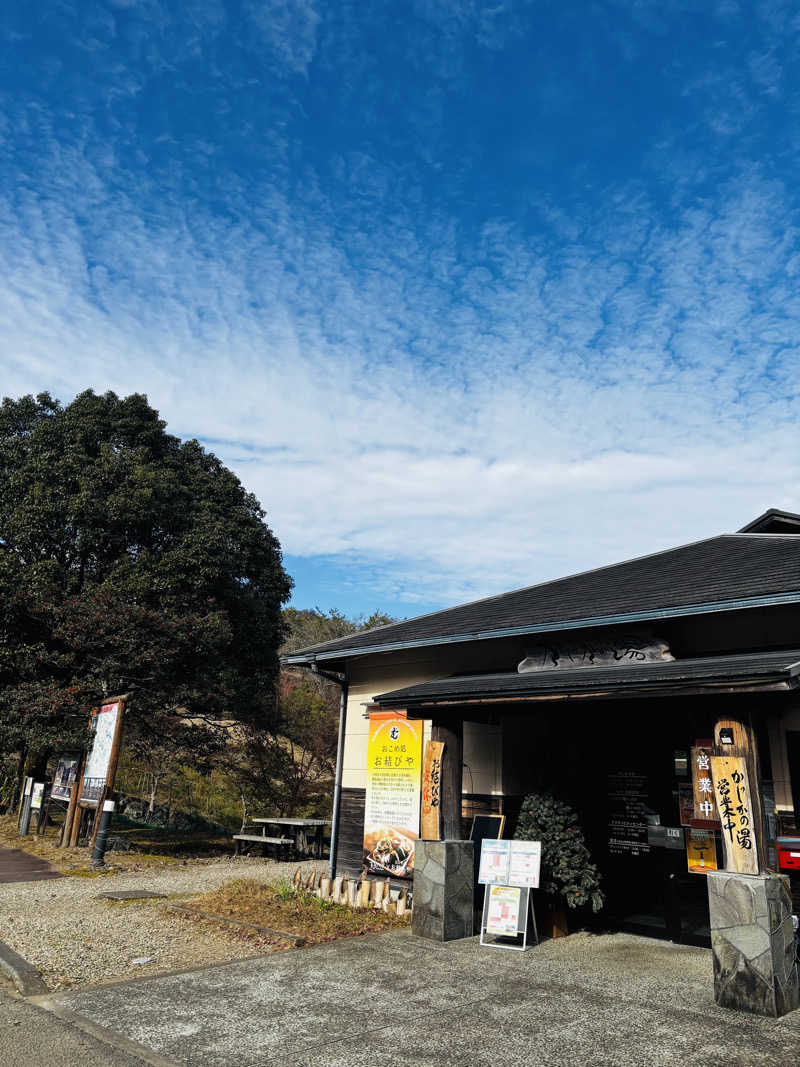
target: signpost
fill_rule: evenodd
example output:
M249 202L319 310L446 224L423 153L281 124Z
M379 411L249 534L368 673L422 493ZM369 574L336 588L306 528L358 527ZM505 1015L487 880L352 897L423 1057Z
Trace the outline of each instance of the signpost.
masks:
M532 920L535 939L539 943L537 926L530 891L539 886L541 855L541 842L482 839L478 882L486 886L481 925L480 942L482 946L524 951L527 945L528 915ZM485 935L504 940L485 941ZM513 937L515 944L508 943Z

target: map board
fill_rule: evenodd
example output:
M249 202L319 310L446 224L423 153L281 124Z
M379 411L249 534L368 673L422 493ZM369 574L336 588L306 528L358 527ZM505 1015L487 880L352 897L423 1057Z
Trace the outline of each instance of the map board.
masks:
M102 705L92 716L91 725L93 735L90 750L85 764L80 797L81 801L90 805L97 805L106 784L112 753L120 719L120 700Z

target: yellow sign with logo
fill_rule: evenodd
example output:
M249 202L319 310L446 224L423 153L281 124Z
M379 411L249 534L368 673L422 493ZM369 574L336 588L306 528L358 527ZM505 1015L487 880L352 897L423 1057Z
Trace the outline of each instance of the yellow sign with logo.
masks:
M367 753L367 777L364 826L364 861L368 871L400 877L408 877L413 869L415 843L419 836L420 818L423 722L418 720L408 720L403 714L382 712L370 715L369 735Z
M717 870L717 862L715 836L712 831L691 829L686 832L687 867L690 873L704 874L711 870Z

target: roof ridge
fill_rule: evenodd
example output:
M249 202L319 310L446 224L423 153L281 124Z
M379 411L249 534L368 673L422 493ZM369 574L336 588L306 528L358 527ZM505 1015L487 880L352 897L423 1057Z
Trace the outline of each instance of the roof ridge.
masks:
M614 563L602 565L582 571L573 572L559 577L505 591L505 592L460 603L371 629L362 631L296 650L290 655L298 655L305 652L311 652L331 643L380 632L398 626L434 617L455 610L497 601L513 595L527 592L572 579L593 574L675 552L701 544L736 536L738 534L717 534L670 548L647 553Z

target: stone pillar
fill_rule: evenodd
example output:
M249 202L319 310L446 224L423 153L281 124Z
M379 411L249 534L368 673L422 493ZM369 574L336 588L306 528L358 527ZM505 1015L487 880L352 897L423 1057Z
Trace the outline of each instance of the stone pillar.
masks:
M791 895L784 878L770 874L746 875L724 871L707 873L716 1002L722 1006L766 1016L779 1017L799 1007L798 967L794 961L794 945Z
M474 936L473 906L474 886L474 842L455 840L446 841L418 840L415 847L413 893L412 931L415 935L438 941L446 941Z

